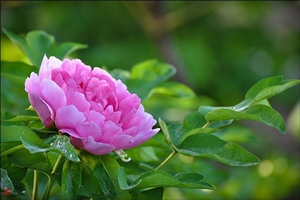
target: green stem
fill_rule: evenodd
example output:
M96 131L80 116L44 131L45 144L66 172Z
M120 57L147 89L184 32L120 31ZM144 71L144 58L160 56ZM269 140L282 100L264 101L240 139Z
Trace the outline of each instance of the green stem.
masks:
M177 153L178 152L174 151L161 163L155 170L159 170L160 169L172 159Z
M51 174L55 173L55 172L62 157L61 153L58 157L58 158L55 164L51 173Z
M53 177L50 176L52 175L48 175L49 180L48 181L44 195L42 199L44 200L48 200L49 199L51 190L54 183L54 181ZM55 173L55 171L56 171L60 161L62 159L62 155L60 154L57 159L52 171L51 174Z
M203 129L208 128L210 126L210 122L208 122L201 128Z
M1 153L1 157L3 157L13 153L24 148L23 144L19 144L21 145L16 146L5 151Z
M33 183L32 198L30 199L35 200L39 198L37 198L38 186L38 179L39 175L37 170L34 170L34 178Z
M47 184L46 190L42 199L44 200L48 200L50 196L50 194L54 181L54 179L50 176L48 176L49 180Z

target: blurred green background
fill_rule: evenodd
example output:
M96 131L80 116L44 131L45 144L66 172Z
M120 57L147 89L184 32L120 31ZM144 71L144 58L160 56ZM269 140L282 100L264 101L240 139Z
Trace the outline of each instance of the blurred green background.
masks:
M148 59L153 59L172 64L178 69L173 79L189 86L196 92L197 97L188 99L153 97L143 102L147 110L157 118L160 117L169 122L181 121L185 115L197 109L200 105L229 106L240 102L249 88L258 81L269 76L281 75L286 79L300 79L300 72L299 1L268 1L264 2L230 1L111 1L83 2L51 1L1 1L1 27L24 37L31 30L43 30L54 36L58 43L70 41L87 44L89 48L73 52L72 57L80 58L85 64L113 69L118 68L130 70L133 65ZM277 131L263 125L251 122L239 122L218 135L225 140L237 142L258 156L262 161L261 165L250 167L230 167L204 159L194 159L187 157L178 157L169 164L168 170L176 172L190 170L203 174L208 182L216 185L217 191L167 189L163 199L294 199L299 196L299 129L299 86L290 89L270 100L272 106L283 115L287 126L287 135L283 135ZM8 39L2 32L1 37L1 60L28 62L22 54ZM5 90L1 84L1 92L10 92ZM178 164L179 160L187 165Z

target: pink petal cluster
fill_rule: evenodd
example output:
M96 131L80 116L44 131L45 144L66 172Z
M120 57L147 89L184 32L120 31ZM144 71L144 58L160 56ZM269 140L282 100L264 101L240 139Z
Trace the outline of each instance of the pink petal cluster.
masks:
M62 61L54 57L48 58L44 56L38 75L32 72L29 78L26 79L25 85L25 89L28 94L29 100L32 106L36 111L45 126L48 127L54 124L60 132L68 134L71 142L74 147L85 150L93 154L100 155L106 154L114 150L128 149L136 146L144 142L149 139L159 131L159 129L152 129L156 122L150 114L144 111L144 108L138 96L130 93L125 85L120 80L116 80L108 73L104 70L98 67L92 68L84 64L81 60L77 59L72 60L66 59Z

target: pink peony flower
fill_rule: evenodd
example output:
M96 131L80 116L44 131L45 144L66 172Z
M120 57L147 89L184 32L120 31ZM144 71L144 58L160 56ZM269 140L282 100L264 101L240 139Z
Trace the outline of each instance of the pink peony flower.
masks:
M48 58L44 56L38 75L32 72L29 78L26 79L25 85L25 89L28 94L29 100L32 106L36 111L45 126L48 127L54 124L60 132L68 134L71 142L74 147L85 150L93 154L100 155L106 154L114 150L120 151L137 146L149 139L159 131L159 129L152 129L156 122L151 115L145 112L139 98L136 94L129 93L126 86L120 80L116 80L108 73L102 69L97 67L93 69L89 66L87 66L78 59L72 60L66 59L62 61L54 57Z

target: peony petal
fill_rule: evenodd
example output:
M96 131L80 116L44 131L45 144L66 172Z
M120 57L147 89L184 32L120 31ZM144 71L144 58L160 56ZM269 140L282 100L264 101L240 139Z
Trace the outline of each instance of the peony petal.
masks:
M112 145L99 142L95 142L92 136L89 136L87 141L84 145L84 149L89 152L96 155L103 155L108 153L114 150L116 148Z
M92 110L88 113L87 113L86 117L86 121L92 121L96 123L97 125L102 127L104 123L105 117L100 113L93 110Z
M118 101L119 102L123 101L126 98L131 95L127 89L127 87L124 83L119 80L117 80L116 85L116 93Z
M122 129L117 125L114 122L110 121L106 121L103 127L102 131L103 137L102 135L101 141L109 141L110 138L114 135L116 135L122 133Z
M132 94L134 95L131 95L124 99L123 101L119 102L119 109L123 114L122 118L124 118L127 114L128 113L134 109L135 111L138 107L139 104L140 106L140 99L136 96L138 95Z
M53 109L54 110L56 110L61 107L65 105L66 105L66 97L64 91L53 81L49 79L44 79L42 83L41 84L41 90L43 97L44 101L48 103Z
M41 119L42 123L47 127L51 126L53 117L53 111L50 106L35 94L33 93L28 93L28 97L30 102L32 106L35 110Z
M82 112L79 111L76 107L72 105L68 105L60 108L57 110L55 119L55 123L58 129L62 129L69 128L74 129L75 131L77 126L85 121L85 118Z
M89 138L72 137L71 135L70 140L71 144L76 148L81 149L83 149L93 154L98 155L103 155L109 153L115 149L115 147L111 145L99 142L95 142L92 136L87 137Z
M147 113L146 113L142 116L141 116L144 120L142 124L139 125L141 125L143 130L148 130L152 128L156 123L156 120L153 119L152 115L151 115Z
M64 59L62 64L61 67L64 71L68 73L71 77L75 77L74 76L76 73L76 64L69 59Z
M109 105L110 106L107 106L103 112L100 112L105 116L107 116L106 119L107 121L109 119L108 116L112 115L114 113L114 109L113 106Z
M100 80L104 80L108 83L111 88L111 89L115 91L116 89L116 84L117 84L115 79L113 79L111 75L109 73L102 69L97 67L96 67L91 71L91 75L96 78Z
M92 122L83 122L85 123L78 124L76 128L76 129L79 134L79 136L88 138L87 137L91 136L93 137L95 141L99 141L100 137L101 139L102 133L100 128L96 123Z
M127 135L134 136L138 134L140 130L140 127L138 126L133 126L135 127L131 127L129 128L124 130L123 128L122 134Z
M148 140L152 137L157 133L158 133L160 129L158 128L156 129L152 129L146 132L139 132L134 138L134 142L130 144L126 147L125 147L122 149L132 148L139 145Z
M77 86L76 82L72 79L68 73L64 71L60 68L52 70L52 79L59 87L63 89L63 91L68 91L69 89L67 88L72 88L74 91L77 90Z
M128 148L128 146L132 146L132 145L134 142L134 138L132 136L128 135L125 135L121 134L119 135L115 135L110 137L108 141L106 141L104 142L112 145L116 148L114 149L121 149Z
M42 94L40 90L40 79L36 73L33 72L30 74L30 78L26 78L25 83L25 91L29 93L34 93L38 96L42 96Z
M136 116L132 118L128 123L126 128L128 128L138 126L139 126L141 123L143 127L144 125L144 118L141 118L141 116Z
M77 83L78 84L82 83L86 83L90 77L91 67L82 63L82 61L78 59L71 60L67 59L65 59L61 67L64 71L68 72L68 73Z
M48 66L48 63L49 61L46 55L47 54L45 54L42 61L39 72L39 76L41 77L44 76L48 76L45 74L49 74L51 70ZM48 78L50 78L49 76Z
M76 137L71 136L70 139L71 144L76 148L79 149L84 149L84 147L87 141L87 138L78 138L78 136Z
M46 78L50 78L51 80L51 71L56 68L58 68L62 65L62 61L61 61L55 57L52 56L48 59L45 54L44 56L40 67L39 73L39 77L42 79Z
M84 112L88 112L90 109L90 103L86 100L84 95L82 93L78 92L67 92L66 96L67 96L68 101L68 105L74 105L79 111Z
M114 112L108 116L107 115L106 120L112 121L116 124L119 124L121 115L122 113L119 111L115 111L117 112Z
M69 136L78 137L79 137L79 134L77 133L78 132L73 129L69 128L62 128L64 129L60 129L58 130L62 133L68 134Z
M90 108L90 109L100 113L102 113L104 109L103 106L99 103L97 103L93 101L87 101L89 102L91 107Z

